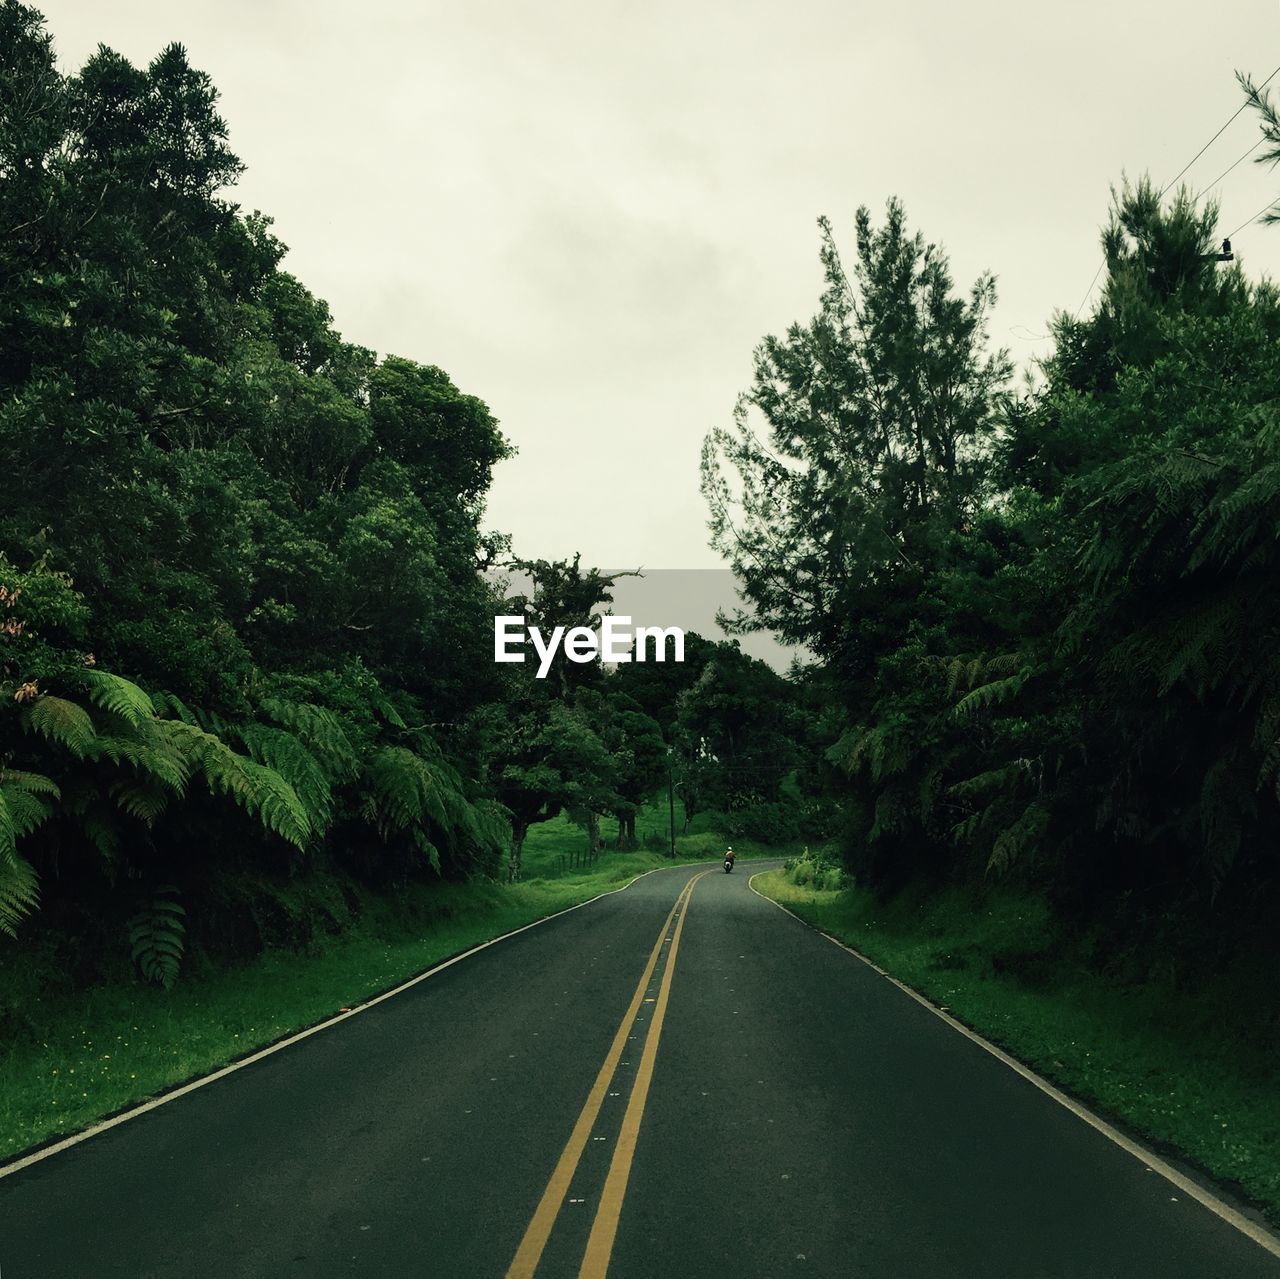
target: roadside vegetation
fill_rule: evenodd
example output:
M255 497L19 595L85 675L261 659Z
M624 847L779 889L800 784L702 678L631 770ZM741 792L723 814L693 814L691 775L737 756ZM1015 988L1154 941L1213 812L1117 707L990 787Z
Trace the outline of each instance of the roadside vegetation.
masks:
M1162 976L1135 977L1133 963L1096 931L1074 934L1057 923L1041 897L1004 886L984 891L967 885L934 892L905 891L887 900L852 885L839 865L807 853L753 879L753 886L821 930L853 947L882 968L1053 1082L1175 1158L1183 1157L1261 1207L1274 1226L1280 1223L1280 1065L1266 1013L1274 997L1273 976L1244 963L1204 976L1170 967Z

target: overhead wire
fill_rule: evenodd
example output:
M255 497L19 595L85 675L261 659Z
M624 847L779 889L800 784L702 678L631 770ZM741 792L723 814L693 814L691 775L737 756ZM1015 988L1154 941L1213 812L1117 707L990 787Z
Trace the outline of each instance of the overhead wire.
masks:
M1251 103L1247 98L1228 119L1163 188L1159 193L1160 198L1174 186ZM1240 163L1258 149L1264 139L1260 139L1211 183L1196 195L1196 199L1223 179ZM1105 266L1105 259L1099 266L1080 303L1072 314L1072 320L1076 319L1086 304ZM1258 217L1274 204L1274 199L1252 218L1246 220L1229 238ZM1258 87L1259 91L1267 86L1280 72L1279 64Z
M1162 196L1180 179L1249 105L1250 101L1246 99L1231 116L1169 182L1158 194ZM1258 87L1260 91L1280 72L1278 65Z
M1260 148L1267 139L1265 137L1259 139L1243 154L1216 178L1196 193L1194 199L1198 200L1220 182L1237 166Z
M1229 233L1227 239L1233 238L1246 226L1254 222L1274 206L1277 202L1277 197L1272 197L1260 210L1240 224L1236 229Z

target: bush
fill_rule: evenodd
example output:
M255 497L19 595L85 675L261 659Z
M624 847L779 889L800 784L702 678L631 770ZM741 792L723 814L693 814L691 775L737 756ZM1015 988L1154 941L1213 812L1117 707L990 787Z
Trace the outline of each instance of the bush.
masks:
M793 883L799 886L812 885L816 890L833 892L842 891L850 886L852 881L842 867L834 863L821 851L812 851L807 846L798 858L789 859L784 865L784 872Z

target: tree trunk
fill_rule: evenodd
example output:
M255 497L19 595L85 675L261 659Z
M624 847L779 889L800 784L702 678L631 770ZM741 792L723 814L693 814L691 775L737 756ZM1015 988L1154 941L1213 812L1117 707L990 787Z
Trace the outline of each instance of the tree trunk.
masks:
M620 813L615 816L618 824L617 849L627 851L633 851L637 846L635 829L636 825L636 818L634 813Z
M510 858L508 869L508 882L515 882L520 878L522 847L528 828L528 822L513 819L512 828L512 838Z
M688 835L690 831L691 823L699 808L690 802L686 795L682 795L681 800L684 811L684 820L681 830L681 834Z
M600 815L592 809L588 815L589 856L593 860L599 856L601 846Z

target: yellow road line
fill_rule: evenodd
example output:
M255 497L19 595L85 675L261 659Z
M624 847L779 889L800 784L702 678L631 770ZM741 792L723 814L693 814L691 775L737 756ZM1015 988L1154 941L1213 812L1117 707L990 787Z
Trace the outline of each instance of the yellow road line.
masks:
M532 1279L600 1110L627 1041L627 1035L642 1005L646 990L657 963L672 920L686 901L699 874L689 881L678 896L663 924L631 1001L568 1141L559 1159L506 1275L506 1279Z
M609 1263L628 1182L641 1122L654 1069L658 1045L669 997L680 939L687 912L688 900L696 883L711 871L705 871L691 879L686 890L686 909L679 918L668 955L653 1016L634 1084L623 1119L620 1132L579 1272L579 1279L604 1279Z

